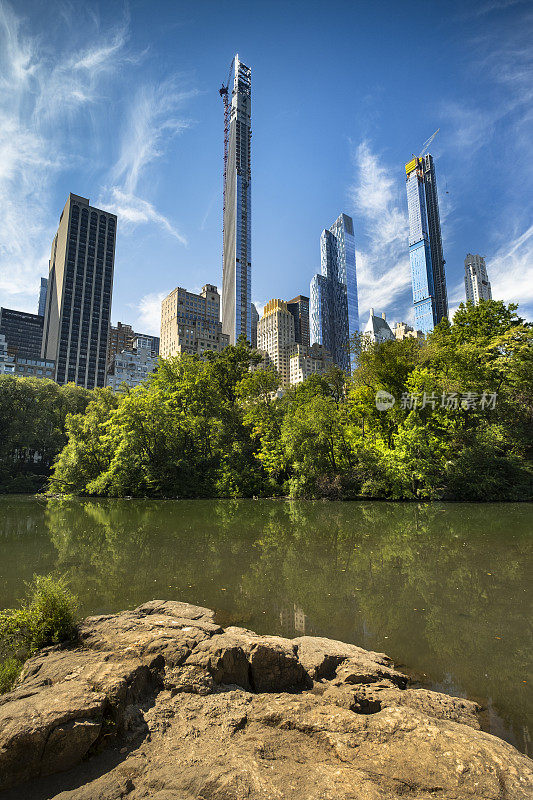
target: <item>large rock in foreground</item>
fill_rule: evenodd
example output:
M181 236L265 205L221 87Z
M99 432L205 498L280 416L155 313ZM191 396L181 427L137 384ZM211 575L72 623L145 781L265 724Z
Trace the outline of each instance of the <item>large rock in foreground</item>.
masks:
M293 639L258 635L243 628L217 626L212 611L182 603L153 601L132 611L87 619L81 626L79 646L73 649L49 649L28 661L16 689L0 698L0 787L4 798L83 800L151 799L156 800L281 800L380 800L410 797L414 800L529 800L533 794L533 774L530 760L505 742L480 730L476 703L408 686L408 677L397 671L388 656L327 639L308 637Z

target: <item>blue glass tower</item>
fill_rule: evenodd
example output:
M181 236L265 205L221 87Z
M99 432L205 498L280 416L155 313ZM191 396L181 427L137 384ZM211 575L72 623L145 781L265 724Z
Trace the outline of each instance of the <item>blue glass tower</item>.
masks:
M323 345L331 355L333 362L349 374L351 370L349 347L350 339L359 329L355 244L352 218L342 213L328 231L324 230L321 236L321 274L314 275L310 287L310 312L311 344L317 343Z
M448 306L445 274L437 190L433 160L431 154L420 158L415 158L406 165L406 175L409 221L409 247L414 309L415 313L415 327L426 333L430 332L440 320L448 315Z
M252 337L251 330L251 70L240 61L237 54L234 60L234 74L229 123L229 133L224 192L223 251L222 329L230 338L230 344L234 344L242 333L250 343Z
M48 278L41 277L40 289L38 307L38 315L44 317L46 306L46 301L48 286Z

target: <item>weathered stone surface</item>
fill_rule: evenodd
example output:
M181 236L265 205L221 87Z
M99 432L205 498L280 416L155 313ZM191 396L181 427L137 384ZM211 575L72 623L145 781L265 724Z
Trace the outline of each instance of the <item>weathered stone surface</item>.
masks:
M406 685L407 679L405 675L394 670L392 660L384 654L365 650L357 646L325 638L303 636L290 641L298 647L298 658L313 680L332 679L338 676L339 682L358 683L368 683L386 678L398 685Z
M298 658L298 649L291 640L275 636L259 636L253 632L240 627L228 627L224 632L201 642L186 662L208 669L217 683L235 685L258 692L302 689L309 688L312 684L308 674Z
M367 685L329 685L321 696L326 701L361 714L372 714L389 707L402 706L411 708L433 717L449 720L467 725L479 730L480 726L478 714L481 709L477 703L461 698L454 697L423 689L400 689L389 681Z
M207 609L178 602L151 601L134 610L115 615L107 615L87 618L80 627L80 639L85 647L95 650L103 650L140 657L162 656L167 664L181 664L198 644L198 643L223 630L213 622L214 612Z
M209 610L156 600L133 611L86 620L82 627L81 645L69 650L50 649L29 660L16 690L0 699L0 788L15 787L2 795L2 800L116 800L194 800L393 800L408 797L418 800L529 800L533 792L531 761L504 742L479 730L476 703L406 686L408 678L395 670L389 657L338 642L304 636L295 640L258 635L242 628L220 629Z
M105 696L76 681L56 686L44 686L35 691L26 691L22 688L6 696L7 701L0 708L0 789L17 784L30 778L66 769L81 761L100 734L104 717Z

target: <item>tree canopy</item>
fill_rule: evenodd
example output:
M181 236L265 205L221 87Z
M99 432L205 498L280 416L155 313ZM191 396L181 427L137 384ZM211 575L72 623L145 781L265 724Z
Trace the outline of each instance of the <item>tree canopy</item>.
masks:
M93 395L91 392L71 384L62 387L50 380L2 375L0 379L0 491L34 491L42 486L48 477L55 458L67 442L66 419L69 414L83 414Z
M51 477L51 491L104 496L217 497L289 495L295 497L498 500L532 498L533 352L533 327L517 317L516 306L491 301L460 306L451 324L444 319L424 341L409 339L362 345L361 338L353 340L353 355L357 366L349 379L336 367L278 393L279 377L275 371L258 368L259 356L242 340L220 353L165 359L147 382L120 397L107 389L85 394L74 387L52 388L45 382L32 382L32 391L70 396L69 412L56 410L56 435L52 447L41 429L31 435L50 459L58 451ZM2 458L30 445L22 432L29 413L17 420L16 401L7 404L9 393L0 382L0 414L10 415L10 443ZM386 392L394 401L386 411L376 403L376 392ZM29 392L30 384L23 384L21 396Z

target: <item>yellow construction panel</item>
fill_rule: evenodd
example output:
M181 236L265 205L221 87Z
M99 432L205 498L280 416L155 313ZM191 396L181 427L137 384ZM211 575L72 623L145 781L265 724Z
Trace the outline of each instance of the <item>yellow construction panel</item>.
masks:
M409 175L417 166L418 159L414 158L409 162L405 165L406 174Z

